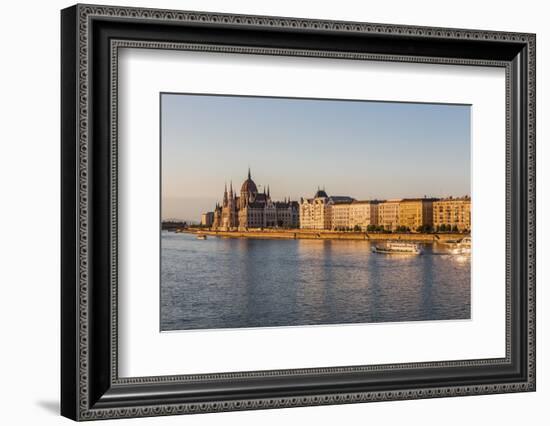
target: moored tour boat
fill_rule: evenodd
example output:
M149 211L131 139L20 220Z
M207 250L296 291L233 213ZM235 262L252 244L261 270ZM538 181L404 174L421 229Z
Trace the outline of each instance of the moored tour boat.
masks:
M372 248L373 253L388 254L418 255L422 254L422 250L419 244L407 242L389 242L382 246L376 246Z
M467 236L469 237L465 237L459 241L458 242L451 250L451 253L456 254L470 254L471 252L471 237Z
M471 237L468 236L463 238L459 241L459 245L463 246L464 247L471 247Z
M456 247L452 249L449 251L453 254L457 254L459 255L470 254L471 252L471 248L469 247Z

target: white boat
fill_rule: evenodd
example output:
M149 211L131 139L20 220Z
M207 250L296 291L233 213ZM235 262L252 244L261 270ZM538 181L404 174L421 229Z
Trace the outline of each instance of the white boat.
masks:
M462 255L471 253L471 247L456 247L452 249L449 251L453 254Z
M371 250L375 253L386 254L391 254L414 255L418 255L422 254L422 250L419 244L407 242L389 242L382 246L376 246Z
M452 254L470 254L471 252L471 237L464 237L464 238L457 242L455 246L450 250Z
M203 234L199 234L198 236L197 234L197 239L202 240L206 240L207 238L207 236Z
M458 244L464 247L471 247L471 237L468 236L461 239Z

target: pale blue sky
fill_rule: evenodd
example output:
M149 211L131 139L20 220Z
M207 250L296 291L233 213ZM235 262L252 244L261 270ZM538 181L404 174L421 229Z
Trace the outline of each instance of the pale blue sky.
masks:
M357 199L470 195L470 106L458 105L326 100L174 94L161 94L162 166L162 217L198 220L203 211L212 210L214 203L222 197L225 182L233 181L234 188L239 190L249 166L257 186L270 185L272 198L278 199L289 196L295 199L312 196L319 185L324 186L329 195L348 195Z

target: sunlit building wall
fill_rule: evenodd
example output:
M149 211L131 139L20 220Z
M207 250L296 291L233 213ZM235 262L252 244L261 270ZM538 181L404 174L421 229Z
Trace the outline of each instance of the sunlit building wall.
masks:
M407 228L412 231L419 231L423 227L433 227L433 205L434 199L422 198L417 198L415 199L405 199L401 200L399 208L399 226Z
M436 230L440 229L443 224L451 230L456 227L461 232L471 230L471 197L451 198L438 200L433 203L433 225Z
M378 225L382 226L384 229L392 231L396 230L399 225L399 215L400 205L401 199L394 199L381 202L378 206Z

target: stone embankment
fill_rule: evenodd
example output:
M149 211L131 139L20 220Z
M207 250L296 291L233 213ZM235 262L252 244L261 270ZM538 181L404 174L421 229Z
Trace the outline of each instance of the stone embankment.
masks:
M300 239L335 240L357 240L378 241L397 240L417 242L442 242L459 240L465 237L465 234L455 233L380 233L358 232L344 232L324 230L291 229L281 230L267 230L229 231L194 229L188 229L180 232L200 234L225 238L243 238L266 239Z

